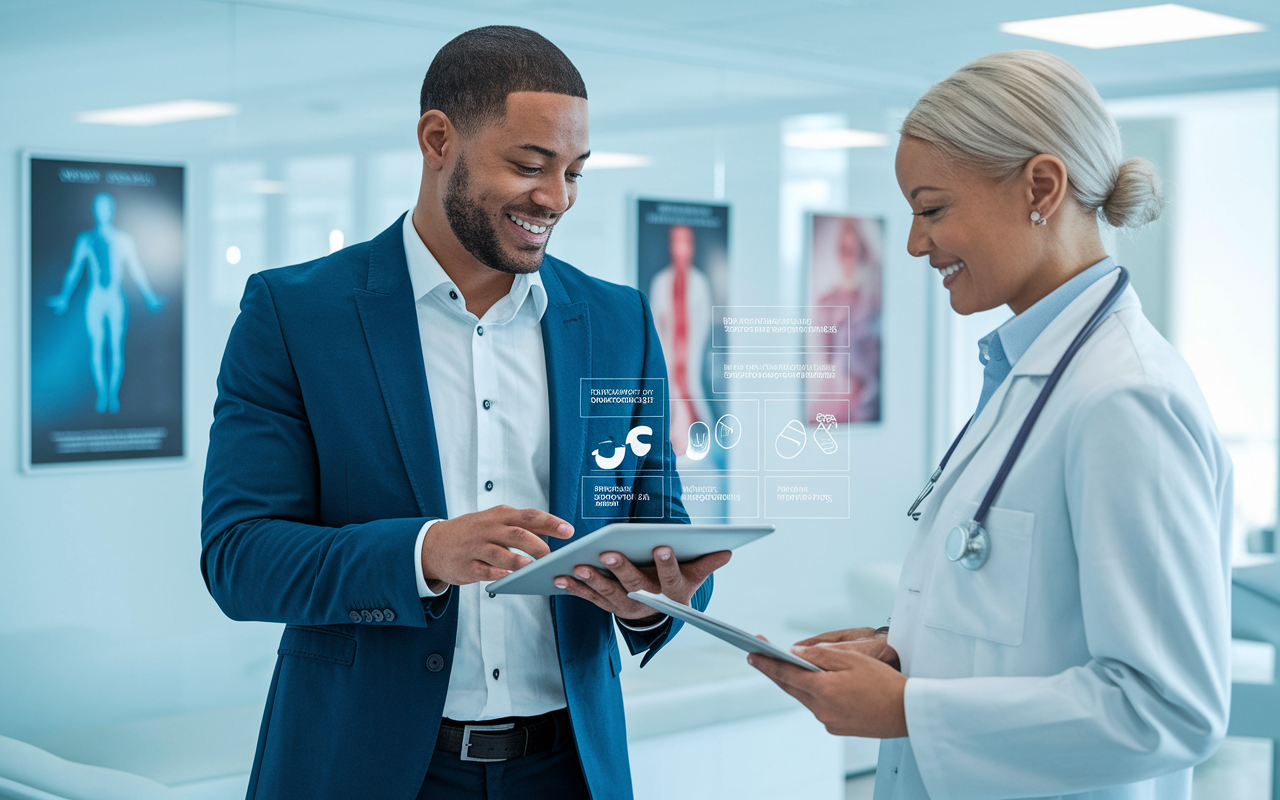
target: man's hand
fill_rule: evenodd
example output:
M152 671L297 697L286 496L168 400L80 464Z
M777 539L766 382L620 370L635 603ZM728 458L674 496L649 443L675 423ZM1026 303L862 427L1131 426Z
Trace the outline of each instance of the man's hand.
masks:
M435 523L428 529L423 541L421 563L423 575L432 591L442 591L446 584L462 585L483 581L494 581L549 553L551 548L539 536L550 536L563 539L570 538L575 530L570 524L546 512L535 509L515 509L503 504L486 510ZM509 547L528 553L528 557L512 552Z
M824 633L798 642L795 647L821 647L858 652L888 664L896 669L900 668L899 658L895 649L887 644L887 633L869 628L854 628Z
M639 568L618 552L604 552L599 559L614 577L588 565L576 565L573 576L557 576L555 585L625 620L637 622L660 618L652 608L627 597L628 592L643 590L664 595L670 599L686 605L707 577L730 560L731 551L720 551L704 555L684 565L679 564L670 547L662 546L653 550L655 566Z
M750 654L748 662L811 710L831 734L877 738L900 738L908 735L904 704L906 678L893 667L876 658L857 651L850 643L820 643L809 647L794 646L793 653L828 671L814 672L759 654Z

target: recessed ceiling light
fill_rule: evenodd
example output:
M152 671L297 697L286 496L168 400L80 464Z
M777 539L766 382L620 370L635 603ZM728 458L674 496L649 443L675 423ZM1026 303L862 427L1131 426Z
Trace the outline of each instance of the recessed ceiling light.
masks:
M250 182L249 188L252 193L261 194L284 194L287 189L285 182L278 180L255 180Z
M585 170L608 169L639 168L651 166L654 158L646 155L617 152L600 151L593 152L584 164Z
M889 137L885 134L853 129L828 129L824 130L798 131L784 134L784 144L788 147L811 149L836 149L886 146L889 142Z
M1099 49L1187 40L1263 31L1267 28L1262 24L1175 4L1162 4L1150 6L1005 23L999 26L1003 32L1092 49Z
M76 114L76 122L125 126L149 126L176 122L237 115L240 107L235 104L197 100L177 100L165 102L82 112Z

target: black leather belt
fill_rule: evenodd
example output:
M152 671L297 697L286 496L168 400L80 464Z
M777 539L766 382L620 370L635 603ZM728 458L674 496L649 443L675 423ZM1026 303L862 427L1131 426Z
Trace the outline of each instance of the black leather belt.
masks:
M569 733L569 717L565 708L535 717L512 718L471 723L465 723L446 719L442 721L435 747L437 751L459 755L462 761L497 762L551 749L556 743L558 730Z

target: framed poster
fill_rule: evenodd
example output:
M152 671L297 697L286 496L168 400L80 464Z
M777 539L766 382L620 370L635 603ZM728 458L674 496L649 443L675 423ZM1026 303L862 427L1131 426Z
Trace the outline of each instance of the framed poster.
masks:
M881 337L882 273L884 220L842 215L812 214L809 221L808 301L813 310L814 324L823 331L807 334L807 362L818 376L806 380L807 418L840 425L855 422L878 422L881 418Z
M714 427L727 410L725 401L714 399L711 374L713 307L727 305L728 293L729 209L727 205L639 199L637 210L637 286L648 297L668 369L668 395L671 412L671 443L676 457L701 462L708 453L716 453L704 466L723 465L722 451L711 446Z
M183 458L184 454L183 374L185 239L185 166L177 164L125 163L26 154L24 158L24 433L27 470L91 463Z

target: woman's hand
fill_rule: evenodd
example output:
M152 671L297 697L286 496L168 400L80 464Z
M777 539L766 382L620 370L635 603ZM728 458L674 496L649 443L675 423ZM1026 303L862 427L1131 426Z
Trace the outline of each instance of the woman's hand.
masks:
M900 669L899 657L895 649L887 644L887 631L863 627L823 633L796 643L796 647L811 647L816 646L837 647L858 652L889 664L896 669Z
M908 735L904 704L904 695L907 678L886 662L860 651L871 646L866 636L838 642L823 642L807 647L797 645L791 649L795 654L821 668L825 672L814 672L759 654L751 654L747 661L807 707L831 734L877 738L900 738ZM892 653L887 645L880 645Z

